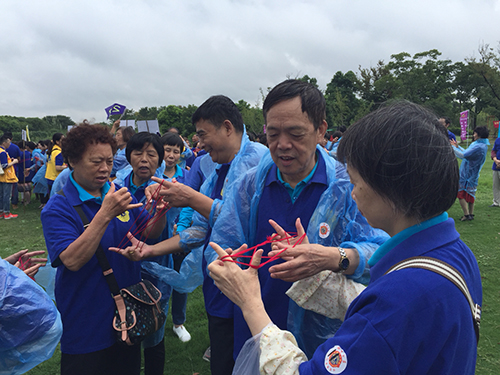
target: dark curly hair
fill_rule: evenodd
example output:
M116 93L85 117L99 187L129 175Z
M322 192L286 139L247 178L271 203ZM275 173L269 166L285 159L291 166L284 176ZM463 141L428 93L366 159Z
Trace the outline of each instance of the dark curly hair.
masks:
M87 148L91 144L108 144L111 146L113 155L116 153L117 147L116 141L110 133L108 128L101 125L95 124L91 125L85 119L84 122L72 128L62 140L62 153L65 160L71 168L70 160L75 163L80 161Z

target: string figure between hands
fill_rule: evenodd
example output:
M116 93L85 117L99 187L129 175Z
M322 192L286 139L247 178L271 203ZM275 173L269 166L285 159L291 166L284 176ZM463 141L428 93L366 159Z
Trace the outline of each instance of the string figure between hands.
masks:
M166 201L165 203L159 193L162 185L160 183L151 197L142 208L139 214L128 230L126 234L115 249L124 249L129 239L136 249L128 252L131 254L136 250L141 251L149 237L148 228L155 225L158 220L171 208ZM147 210L149 215L141 215ZM137 240L136 235L140 238ZM152 220L148 219L152 216ZM135 226L135 230L131 229ZM142 220L138 220L142 217Z
M258 269L267 264L281 258L280 255L286 250L302 243L306 237L305 232L299 236L294 232L283 232L280 234L276 233L267 237L266 241L249 248L243 248L238 251L227 251L228 255L221 256L221 261L228 261ZM289 246L279 251L271 256L266 256L262 255L261 259L266 261L261 261L259 265L254 265L253 261L256 251L267 244L271 244L271 247L279 242L283 242L286 241ZM249 262L247 263L237 259L249 258Z

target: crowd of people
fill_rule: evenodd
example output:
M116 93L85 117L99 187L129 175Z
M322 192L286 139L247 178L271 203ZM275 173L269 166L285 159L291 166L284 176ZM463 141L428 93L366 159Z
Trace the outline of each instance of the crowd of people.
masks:
M55 299L62 323L61 352L61 374L140 374L142 352L146 375L165 373L165 324L138 345L128 346L118 342L112 324L116 306L97 256L103 252L121 289L145 280L151 281L162 293L160 305L166 312L172 303L173 331L184 343L192 338L185 325L188 293L202 283L210 343L206 354L212 374L301 374L474 373L482 295L480 274L474 255L461 240L446 212L458 197L465 214L461 220L472 220L477 179L487 153L487 128L474 129L474 142L464 151L446 131L446 120L413 103L399 102L384 106L348 127L327 135L324 95L313 85L297 80L286 80L272 89L263 103L266 137L249 137L238 108L228 96L214 95L201 104L191 118L197 130L191 148L174 127L161 136L121 126L118 120L111 129L83 122L65 134L55 133L49 145L21 143L19 159L9 154L10 139L5 134L0 140L0 158L10 198L16 181L26 200L26 190L39 194L42 206L41 219L51 266L55 268ZM17 164L13 160L21 160L25 168L17 175L7 172ZM451 272L464 288L460 289L446 276ZM3 218L12 215L3 201ZM463 159L459 171L457 157ZM497 196L493 206L500 206Z

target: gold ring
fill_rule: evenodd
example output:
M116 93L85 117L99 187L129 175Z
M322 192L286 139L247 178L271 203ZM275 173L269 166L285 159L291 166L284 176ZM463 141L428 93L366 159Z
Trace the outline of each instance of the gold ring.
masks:
M129 251L129 254L134 254L134 253L133 249L132 251Z

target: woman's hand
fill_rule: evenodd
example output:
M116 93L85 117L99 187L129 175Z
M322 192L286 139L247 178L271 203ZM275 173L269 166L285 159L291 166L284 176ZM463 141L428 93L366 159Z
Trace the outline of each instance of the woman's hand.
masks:
M38 271L39 268L45 266L48 258L33 258L36 256L41 255L46 253L43 250L39 251L28 252L28 249L24 249L5 258L6 261L13 265L22 270L29 276L33 278Z
M122 188L115 192L115 186L113 182L111 182L111 186L103 201L101 208L98 212L103 214L109 223L114 217L115 217L121 214L127 210L129 210L140 207L143 205L140 203L134 204L130 204L132 197L130 193L126 187Z
M252 267L257 267L260 263L263 250L256 251L248 269L243 270L236 264L226 257L232 253L231 249L224 251L221 247L210 241L210 245L220 257L208 266L209 272L217 287L232 301L241 308L244 317L252 334L256 335L271 321L265 310L261 296L260 285L258 278L258 270ZM236 251L244 250L248 246L244 245Z
M254 255L250 264L254 266L244 270L229 257L234 252L230 249L224 250L216 243L210 242L210 246L215 250L219 258L210 264L208 267L209 272L217 287L230 299L241 308L243 309L246 303L253 299L260 300L260 284L258 278L258 270L252 267L258 267L260 263L263 250L257 250ZM243 245L235 252L244 251L247 247L247 245Z
M127 238L131 241L131 245L124 249L122 249L115 247L111 247L107 250L113 251L122 255L132 261L139 261L149 257L155 256L153 253L153 247L137 239L128 231Z

